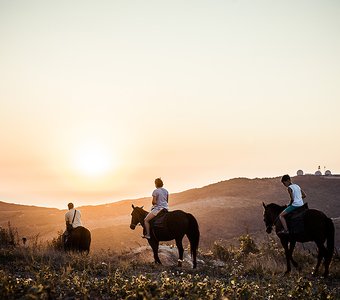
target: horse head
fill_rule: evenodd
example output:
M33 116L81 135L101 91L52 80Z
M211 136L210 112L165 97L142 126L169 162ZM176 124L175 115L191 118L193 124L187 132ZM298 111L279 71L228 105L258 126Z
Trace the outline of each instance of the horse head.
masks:
M264 213L264 222L266 227L266 231L269 235L272 231L272 228L274 224L274 220L275 220L273 216L272 210L270 209L270 205L266 205L263 201Z
M145 213L147 213L143 210L143 206L141 207L134 206L132 203L133 212L132 210L131 216L132 216L130 225L130 229L134 230L138 224L142 224L141 225L144 223L144 219L146 215Z
M286 206L280 206L276 204L272 203L267 205L263 202L264 212L264 222L266 227L266 231L269 235L272 231L272 228L275 224L278 219L278 217L280 213Z

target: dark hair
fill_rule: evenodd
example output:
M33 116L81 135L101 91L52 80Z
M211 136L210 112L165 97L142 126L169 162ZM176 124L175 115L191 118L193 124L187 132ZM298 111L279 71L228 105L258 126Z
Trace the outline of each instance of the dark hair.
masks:
M73 203L68 203L68 208L70 209L74 208L74 207Z
M161 178L156 178L155 180L155 184L157 188L163 187L163 182Z
M291 179L289 175L287 174L283 176L282 175L281 181L282 183L288 181L292 180Z

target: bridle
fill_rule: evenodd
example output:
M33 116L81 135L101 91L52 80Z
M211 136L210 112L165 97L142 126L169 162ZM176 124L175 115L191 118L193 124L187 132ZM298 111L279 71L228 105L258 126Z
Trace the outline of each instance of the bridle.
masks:
M137 207L136 207L131 214L132 216L132 218L130 226L131 229L135 229L137 227L135 226L142 225L140 226L144 227L144 219L140 211L138 210L137 212ZM132 223L132 221L134 218L134 216L136 220L137 218L137 222L136 224Z
M266 214L266 232L271 232L273 228L274 225L276 228L277 224L276 224L279 220L279 215L277 216L273 222L267 222L268 217L267 216ZM271 224L268 224L269 223Z

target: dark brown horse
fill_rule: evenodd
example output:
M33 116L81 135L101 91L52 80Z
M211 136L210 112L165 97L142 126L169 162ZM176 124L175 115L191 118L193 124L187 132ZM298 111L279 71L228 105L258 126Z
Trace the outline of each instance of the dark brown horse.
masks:
M323 212L313 209L308 209L304 214L303 219L304 231L299 234L278 234L278 236L284 249L287 263L287 269L285 275L291 271L290 261L298 269L298 265L292 256L296 242L305 242L314 241L318 248L318 257L316 266L313 273L315 276L319 269L322 259L324 259L324 276L327 277L329 273L329 267L334 251L334 225L331 219L326 216ZM280 206L273 203L266 205L263 202L264 212L264 220L266 227L266 231L268 234L272 232L272 227L275 226L276 233L280 232L283 228L278 216L287 206ZM327 241L327 247L324 246L325 241Z
M168 212L164 218L163 228L153 228L151 224L151 237L148 241L153 251L154 255L155 263L161 264L161 262L158 255L159 241L166 241L175 240L179 254L178 266L182 265L184 249L183 250L182 240L185 234L188 238L190 243L191 254L193 261L193 268L196 268L197 264L197 260L196 260L199 241L200 234L197 221L193 215L184 212L180 210L176 210L171 212ZM133 210L130 228L133 230L140 223L145 231L144 220L148 213L141 207L136 207L132 205Z
M90 232L87 228L80 226L73 229L72 229L68 236L64 242L64 250L67 251L72 251L85 252L89 253L90 249L91 239L91 234Z

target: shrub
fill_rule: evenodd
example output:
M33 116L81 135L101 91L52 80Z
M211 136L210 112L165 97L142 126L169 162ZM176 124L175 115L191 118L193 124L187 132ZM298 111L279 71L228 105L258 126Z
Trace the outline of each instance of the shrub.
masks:
M218 242L214 242L212 252L214 257L221 260L226 262L232 260L235 256L235 250L231 247L227 248L219 243Z
M48 242L48 248L58 251L64 250L63 249L63 231L58 231L57 236L52 239L52 240Z
M240 248L239 251L244 254L255 253L259 252L259 251L254 241L250 235L248 234L239 237L240 244Z
M17 229L12 227L10 223L11 222L8 222L8 226L9 227L5 228L0 227L0 248L13 247L14 247L19 244L19 241Z

